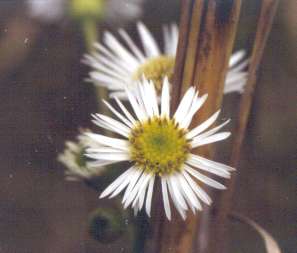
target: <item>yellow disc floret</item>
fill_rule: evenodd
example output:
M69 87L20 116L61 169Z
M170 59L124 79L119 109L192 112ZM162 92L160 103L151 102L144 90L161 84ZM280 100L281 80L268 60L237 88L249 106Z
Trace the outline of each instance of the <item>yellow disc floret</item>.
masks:
M163 56L156 57L148 60L140 66L134 74L133 79L136 80L140 80L144 74L146 79L151 80L154 82L155 87L159 92L161 89L164 77L167 76L169 80L170 81L173 75L174 68L175 58L170 56L166 56L162 55Z
M129 139L130 143L130 151L131 159L135 162L137 167L148 173L153 173L159 175L170 174L182 170L182 166L187 159L190 149L190 145L185 137L186 131L179 128L177 123L173 120L165 118L162 119L158 118L153 118L144 123L141 123L133 129Z

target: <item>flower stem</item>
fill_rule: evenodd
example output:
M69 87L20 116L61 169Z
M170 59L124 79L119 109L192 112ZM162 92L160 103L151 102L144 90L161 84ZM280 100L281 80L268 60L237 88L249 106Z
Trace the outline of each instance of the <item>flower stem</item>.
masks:
M85 43L87 49L89 53L91 53L93 49L94 44L99 38L98 30L98 26L96 20L92 19L86 19L82 21L82 27L84 35ZM95 86L99 111L103 114L107 115L109 114L106 108L102 103L102 99L103 99L107 100L108 96L108 94L106 88L102 87Z

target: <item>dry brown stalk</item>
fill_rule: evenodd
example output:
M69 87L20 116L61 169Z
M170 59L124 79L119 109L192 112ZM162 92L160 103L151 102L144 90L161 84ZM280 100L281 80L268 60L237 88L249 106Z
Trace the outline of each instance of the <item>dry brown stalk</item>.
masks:
M250 66L248 72L248 78L244 93L241 98L238 114L238 120L235 132L233 134L233 141L232 152L230 160L230 165L237 168L240 158L240 151L243 141L248 120L253 97L256 81L257 74L267 39L270 32L274 16L277 8L278 0L262 0L260 12L257 25L257 29L250 59ZM218 213L215 222L218 228L215 237L217 242L222 242L215 245L216 249L212 251L213 253L218 252L223 252L222 249L225 248L224 242L226 242L226 238L223 236L227 234L226 225L227 216L230 211L232 202L232 197L235 186L235 175L233 175L231 180L227 181L226 184L228 189L222 196L218 209Z
M182 95L190 85L196 86L199 90L200 94L209 93L208 101L196 118L194 118L194 125L198 124L217 110L220 106L222 99L224 81L233 44L240 11L241 1L225 1L211 0L207 1L199 0L184 0L182 3L182 8L180 24L180 35L173 81L172 100L172 111L176 108ZM166 221L160 211L155 224L155 233L154 237L155 247L149 252L156 253L188 253L193 251L194 243L198 227L203 212L195 215L190 214L184 222L178 215L174 214L171 222ZM198 152L206 156L210 156L210 150L202 149ZM159 210L163 210L161 201L159 200ZM199 228L198 233L202 233L204 228Z

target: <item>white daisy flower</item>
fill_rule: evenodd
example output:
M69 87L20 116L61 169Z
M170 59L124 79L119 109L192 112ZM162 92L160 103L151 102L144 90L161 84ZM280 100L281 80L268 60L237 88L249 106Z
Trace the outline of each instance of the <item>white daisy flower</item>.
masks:
M47 23L55 23L59 22L62 18L67 16L70 12L71 6L75 5L76 11L78 7L82 9L82 11L88 11L90 14L98 12L98 16L102 16L102 20L110 24L122 24L128 22L137 18L142 15L142 6L143 0L27 0L27 6L29 14L32 17L40 20ZM85 9L90 8L96 9L91 11L91 12Z
M101 193L100 198L108 196L113 197L124 191L123 201L124 209L131 205L136 213L145 206L146 212L150 216L154 184L157 178L161 180L161 185L165 212L168 219L171 220L170 198L184 220L186 216L186 212L189 208L194 212L202 209L201 201L211 205L211 199L201 187L201 183L219 189L225 189L224 185L208 177L201 172L206 172L228 179L233 168L191 153L192 149L208 144L226 139L231 134L227 132L217 132L230 121L227 121L211 129L207 130L215 121L218 117L219 111L215 113L208 119L193 129L188 129L193 117L206 100L207 95L198 98L198 93L193 86L187 91L174 114L170 116L170 105L169 82L165 77L162 89L159 108L155 86L152 81L143 80L137 87L137 93L133 93L126 88L126 94L136 116L132 116L119 99L115 97L115 101L119 107L120 111L115 109L112 105L104 101L110 110L119 120L116 120L110 117L100 114L93 115L93 122L100 127L107 129L121 136L122 138L109 137L93 133L86 134L103 147L97 148L88 148L86 156L95 160L94 164L97 166L101 164L110 164L125 161L131 162L131 166Z
M144 52L138 47L125 30L119 28L119 34L122 40L126 45L122 44L116 37L109 32L105 32L103 36L103 43L96 43L94 52L90 55L86 55L83 61L94 69L89 74L91 81L97 85L105 87L111 91L111 96L116 96L120 98L126 99L125 86L129 87L132 91L135 89L137 81L141 79L143 75L149 80L152 80L156 86L157 91L160 92L164 76L168 76L170 81L173 75L174 66L178 40L178 30L177 25L163 26L164 44L164 48L162 52L155 39L147 28L143 23L139 22L137 28ZM224 93L237 92L242 92L246 82L247 72L243 70L248 66L248 60L245 59L245 52L241 50L232 55L229 62L229 70L226 77Z
M86 148L91 147L99 147L97 143L83 133L82 133L77 136L77 142L68 141L64 143L66 147L62 153L58 155L58 161L62 163L67 169L65 171L65 179L71 181L77 181L90 178L95 176L99 176L104 170L104 167L100 167L100 169L97 167L89 166L89 163L84 155Z

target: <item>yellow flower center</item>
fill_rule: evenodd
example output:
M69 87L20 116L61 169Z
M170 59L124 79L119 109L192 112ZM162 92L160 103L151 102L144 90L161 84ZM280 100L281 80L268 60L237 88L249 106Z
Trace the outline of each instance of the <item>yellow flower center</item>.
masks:
M161 90L162 85L164 77L166 76L169 78L169 82L172 78L174 69L175 58L170 56L166 56L162 55L163 56L156 57L148 60L140 66L134 74L133 77L134 80L140 80L144 74L146 79L151 80L153 81L158 92L162 91Z
M167 175L182 170L182 166L188 157L190 149L190 145L185 136L186 132L185 130L179 128L177 123L173 120L165 118L162 119L158 118L153 118L144 123L141 123L133 129L129 139L130 143L130 151L131 159L135 162L137 167L148 173L153 173L161 176L165 174Z

